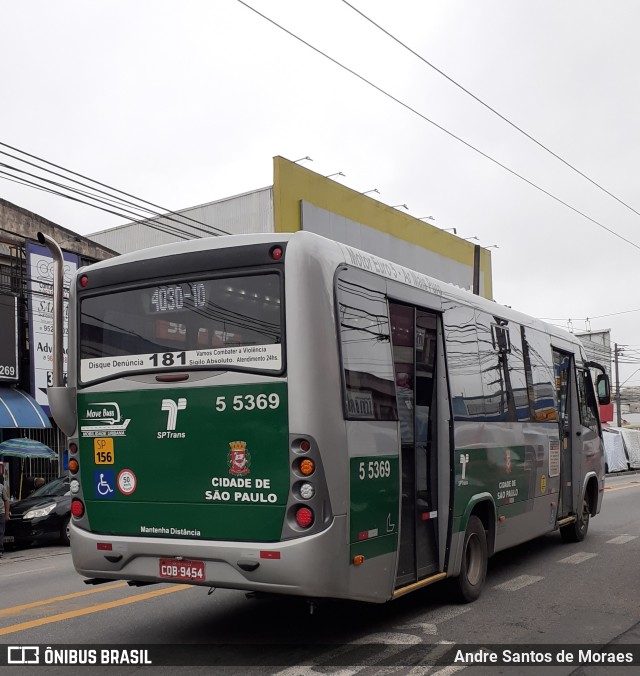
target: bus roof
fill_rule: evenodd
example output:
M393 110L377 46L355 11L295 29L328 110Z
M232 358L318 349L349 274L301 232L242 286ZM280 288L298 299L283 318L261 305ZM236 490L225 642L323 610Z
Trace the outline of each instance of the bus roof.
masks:
M294 233L260 233L231 235L194 239L151 247L125 254L93 264L83 269L87 271L193 252L274 242L287 243L293 241L312 255L317 255L320 250L337 265L345 263L403 284L424 290L441 297L461 302L493 315L541 330L569 343L582 346L579 339L568 331L490 300L474 294L462 288L426 275L375 255L307 231L298 231Z

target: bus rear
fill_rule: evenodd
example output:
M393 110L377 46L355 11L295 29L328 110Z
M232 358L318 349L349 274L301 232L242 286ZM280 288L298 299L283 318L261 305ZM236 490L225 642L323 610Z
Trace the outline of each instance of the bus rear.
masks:
M76 429L70 440L70 468L72 479L72 553L77 572L94 579L126 579L140 583L166 581L311 595L330 588L322 577L330 575L331 553L344 534L334 534L332 514L319 451L313 438L289 432L285 317L285 267L287 236L237 236L154 248L81 269L71 294L70 385L75 383ZM306 565L311 555L320 574L311 583Z

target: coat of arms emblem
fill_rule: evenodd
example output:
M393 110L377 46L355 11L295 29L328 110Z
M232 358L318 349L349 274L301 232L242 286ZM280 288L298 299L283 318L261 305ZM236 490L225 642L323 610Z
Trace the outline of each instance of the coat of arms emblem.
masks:
M231 449L227 457L229 468L229 474L236 476L243 476L250 473L251 455L247 448L247 443L244 441L233 441L229 443Z

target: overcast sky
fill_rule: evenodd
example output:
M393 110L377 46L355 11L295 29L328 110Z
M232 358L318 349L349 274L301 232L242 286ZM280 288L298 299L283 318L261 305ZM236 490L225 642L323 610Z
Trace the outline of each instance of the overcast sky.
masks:
M460 237L478 237L482 246L499 245L492 250L494 299L522 311L577 330L612 328L612 341L629 346L620 379L640 386L640 283L640 193L640 100L637 70L640 59L640 2L557 1L351 0L353 5L450 77L626 204L621 204L508 125L339 0L248 0L248 4L541 189L531 186L307 47L234 0L36 1L2 3L0 141L173 210L272 185L272 156L314 158L304 165L321 174L344 172L343 184L361 192L376 188L387 205L407 204L412 216L434 216L438 228L456 227ZM0 178L0 196L83 235L120 224L125 220ZM29 170L4 154L0 161ZM540 189L585 214L578 214ZM588 220L592 218L628 242Z

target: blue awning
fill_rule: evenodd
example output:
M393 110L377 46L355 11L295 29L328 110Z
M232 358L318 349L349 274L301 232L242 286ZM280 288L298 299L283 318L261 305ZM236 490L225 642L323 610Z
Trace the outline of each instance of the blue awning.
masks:
M10 387L0 387L0 428L51 428L51 424L47 416L42 408L30 395L19 389Z

